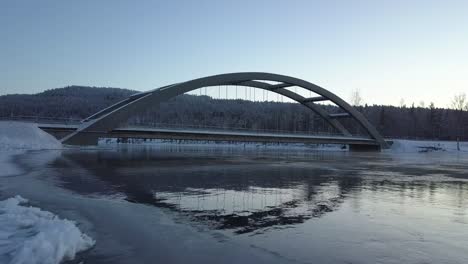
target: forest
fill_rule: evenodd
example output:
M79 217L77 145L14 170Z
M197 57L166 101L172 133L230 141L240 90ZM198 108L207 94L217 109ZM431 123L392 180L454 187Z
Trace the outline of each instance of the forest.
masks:
M252 101L237 99L218 99L203 95L193 95L185 94L146 111L128 121L128 125L137 125L167 127L187 127L221 129L238 129L319 134L324 133L337 133L325 121L301 104L270 101ZM86 117L137 92L127 89L98 87L71 86L62 88L51 89L34 95L14 94L0 96L0 119L11 119L19 117L33 117L75 121ZM355 107L386 137L393 138L456 140L468 140L468 113L464 105L456 109L438 108L431 103L428 107L416 106L407 106L363 105ZM350 132L357 135L365 134L362 130L352 119L342 121ZM329 113L336 113L340 112L339 108L333 105L322 105Z

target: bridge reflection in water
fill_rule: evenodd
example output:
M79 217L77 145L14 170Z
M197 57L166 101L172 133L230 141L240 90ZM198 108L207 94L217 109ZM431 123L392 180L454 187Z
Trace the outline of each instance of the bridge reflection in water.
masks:
M442 200L461 204L468 193L468 184L462 181L457 183L453 177L440 182L440 174L449 173L455 177L465 177L462 170L458 173L449 167L429 168L418 168L418 172L425 177L435 177L436 181L405 181L407 173L414 174L409 166L393 166L399 161L387 156L376 157L366 154L332 153L323 152L313 153L283 153L279 155L274 153L242 152L210 152L186 149L182 151L158 151L140 148L139 150L123 149L116 151L80 152L66 152L53 163L64 187L85 195L113 197L120 197L130 202L151 205L173 213L178 217L189 220L215 230L229 230L237 234L259 234L271 229L289 228L315 218L319 218L340 209L346 201L356 208L360 207L361 195L370 196L377 194L394 199L400 197L404 204L406 197L423 197L426 201L437 200L456 189L462 192L457 194L453 193ZM440 197L437 193L445 193Z

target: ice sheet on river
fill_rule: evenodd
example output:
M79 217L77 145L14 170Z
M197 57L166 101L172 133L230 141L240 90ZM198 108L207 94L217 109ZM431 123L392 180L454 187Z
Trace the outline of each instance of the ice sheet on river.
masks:
M63 260L68 259L73 259L78 252L88 249L94 245L95 241L85 234L80 231L74 222L65 219L61 219L56 215L38 208L24 205L28 201L20 196L16 196L2 201L0 201L0 263L22 264L37 263L59 263Z

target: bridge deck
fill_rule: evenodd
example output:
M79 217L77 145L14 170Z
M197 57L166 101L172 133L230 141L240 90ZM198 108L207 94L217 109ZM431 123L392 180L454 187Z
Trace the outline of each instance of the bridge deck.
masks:
M375 140L369 138L349 136L323 135L314 135L287 133L277 133L246 131L219 131L195 129L152 128L132 127L116 128L108 133L97 131L86 131L85 133L93 134L103 138L120 138L124 139L129 138L156 139L194 140L221 141L268 142L291 143L321 144L337 144L356 145L379 146ZM74 132L78 126L62 126L55 124L40 124L39 127L45 131L54 135L58 138L62 138L68 134Z
M153 128L131 127L125 127L113 130L121 132L128 131L154 132L167 133L176 133L199 134L204 134L211 135L215 134L219 135L238 136L246 136L269 137L282 137L287 138L292 137L300 139L313 138L318 138L329 139L331 138L343 140L354 140L375 141L369 138L348 136L336 135L316 135L300 133L287 133L281 132L277 133L260 131L239 131L199 129L185 129L163 128Z

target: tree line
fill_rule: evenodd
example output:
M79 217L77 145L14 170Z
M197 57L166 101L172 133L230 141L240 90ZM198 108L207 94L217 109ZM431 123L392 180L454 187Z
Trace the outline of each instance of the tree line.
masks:
M153 107L134 117L128 121L128 125L135 125L176 127L194 127L198 128L262 130L284 132L311 133L338 133L320 117L304 106L296 103L268 102L255 102L237 99L217 99L206 96L198 96L185 94L172 99L158 106ZM428 107L418 106L409 106L359 105L362 101L359 94L355 94L359 99L351 101L385 137L400 138L454 140L468 140L468 115L466 99L463 95L455 96L453 109L437 108L432 102ZM0 96L0 117L5 118L20 116L34 116L64 119L82 119L110 105L126 98L137 92L126 89L90 87L78 86L63 87L32 95L17 94ZM353 120L343 120L344 125L352 134L361 135L365 134L362 128ZM329 113L337 113L341 110L333 105L322 105Z

